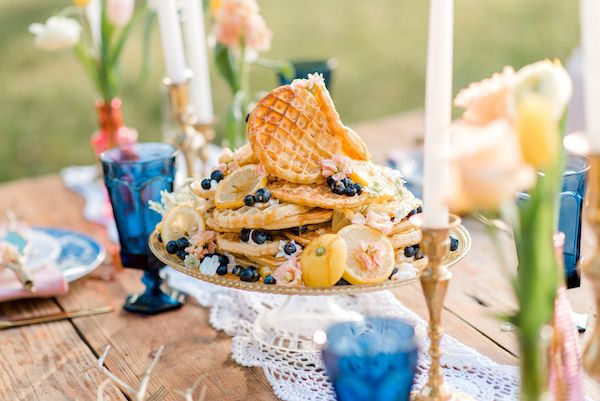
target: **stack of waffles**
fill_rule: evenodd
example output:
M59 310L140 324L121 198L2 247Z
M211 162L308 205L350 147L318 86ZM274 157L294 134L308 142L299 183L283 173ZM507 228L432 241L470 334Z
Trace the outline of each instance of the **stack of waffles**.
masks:
M426 262L419 247L421 233L408 222L408 217L421 211L420 202L405 187L397 171L371 163L366 145L354 131L343 125L321 77L317 75L309 75L308 79L295 80L292 84L279 87L260 99L246 121L249 143L233 152L226 148L219 159L220 163L208 178L190 183L189 189L204 202L196 210L199 216L191 228L175 230L178 234L162 239L170 253L177 253L189 268L199 268L204 274L220 274L233 280L254 281L277 285L304 285L314 287L355 284L372 284L414 276ZM175 224L185 220L165 217L160 226ZM178 240L184 244L178 248L167 243Z

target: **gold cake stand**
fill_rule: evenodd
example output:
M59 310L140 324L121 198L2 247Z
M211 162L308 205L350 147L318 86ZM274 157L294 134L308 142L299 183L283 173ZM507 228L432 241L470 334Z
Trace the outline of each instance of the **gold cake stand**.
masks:
M224 276L202 274L199 270L186 267L177 256L168 254L163 244L158 241L157 233L153 232L149 240L150 249L159 260L176 270L198 280L224 287L252 292L287 296L281 306L268 310L257 317L253 327L253 335L256 340L268 346L288 351L318 351L318 347L313 340L313 334L319 330L324 331L333 323L363 319L361 315L340 305L334 296L351 296L361 293L390 290L402 286L418 282L420 277L401 280L388 280L379 284L334 286L321 288L305 287L289 287L277 285L268 285L258 282L244 282ZM465 257L471 246L471 237L464 226L456 225L448 232L459 239L459 246L457 250L448 254L442 261L442 266L451 267Z

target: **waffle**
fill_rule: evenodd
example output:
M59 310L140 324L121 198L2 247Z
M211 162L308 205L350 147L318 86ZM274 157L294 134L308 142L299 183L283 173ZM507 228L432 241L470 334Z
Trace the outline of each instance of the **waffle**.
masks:
M351 196L339 195L335 194L331 190L325 183L318 185L310 185L296 184L283 181L275 181L269 185L269 189L276 198L286 202L291 202L302 205L330 209L335 209L354 208L363 205L368 199L368 195L364 192L360 195Z
M313 224L317 224L327 222L331 220L333 212L331 210L315 208L303 214L294 215L286 217L265 225L261 228L268 230L279 230Z
M226 229L261 228L275 222L276 220L283 219L290 216L302 214L308 212L310 207L292 204L276 203L263 208L244 206L238 209L215 209L213 213L213 222L218 226Z
M344 153L344 149L355 146L352 155L357 158L367 160L366 146L356 134L350 133L342 124L323 83L314 84L314 94L308 88L301 85L288 85L282 86L267 94L258 101L248 120L248 137L253 150L268 173L281 179L300 184L312 184L325 180L321 174L320 160L330 158L336 154Z
M257 244L253 242L245 242L241 241L238 234L232 233L219 233L217 236L217 246L221 251L248 256L269 256L276 255L279 250L279 240L277 237L272 241L268 241L263 244Z
M315 230L309 231L305 233L298 235L288 231L285 232L286 237L305 247L313 240L325 234L332 233L331 229L327 227L322 227Z
M261 266L266 266L272 269L276 269L276 268L287 260L286 258L277 258L273 256L252 256L248 255L247 258L254 264Z
M406 247L414 245L420 243L422 238L421 231L415 228L414 230L407 232L400 233L392 235L389 238L392 245L394 249L403 249Z
M212 188L208 190L203 189L201 186L201 182L200 180L196 180L191 183L190 184L190 188L198 197L209 200L214 200L215 192L216 192L215 188Z

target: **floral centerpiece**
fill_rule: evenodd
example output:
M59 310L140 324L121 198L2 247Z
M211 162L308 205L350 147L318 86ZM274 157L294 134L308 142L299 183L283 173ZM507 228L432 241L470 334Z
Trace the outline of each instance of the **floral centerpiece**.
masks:
M210 6L213 23L213 33L216 40L214 59L220 75L226 80L233 96L225 121L225 138L231 148L236 148L246 142L245 119L253 104L263 93L259 92L253 93L250 86L250 68L253 63L264 67L277 69L285 76L291 79L294 70L292 65L289 61L279 60L270 60L259 57L259 53L268 51L271 45L272 33L259 12L259 8L255 0L211 0Z
M517 329L520 343L521 377L521 399L531 401L544 399L548 391L548 367L549 325L553 319L554 305L561 273L554 248L553 238L558 228L559 201L564 161L564 153L562 145L561 121L572 92L571 82L567 73L558 62L543 61L526 66L517 72L509 67L495 75L460 92L455 100L455 105L465 110L462 119L451 126L454 158L453 207L465 211L480 210L493 217L501 216L512 224L519 267L513 285L519 308L509 319ZM529 191L527 198L517 202L518 191Z
M136 20L144 13L145 6L135 7L135 0L74 0L74 6L67 7L58 14L49 18L45 24L34 23L29 26L29 31L35 35L34 43L37 48L47 51L56 51L73 48L82 65L94 83L99 95L96 104L99 120L100 129L93 134L91 142L94 150L97 155L107 149L118 145L124 148L137 141L137 132L124 126L119 95L120 85L120 61L128 37Z

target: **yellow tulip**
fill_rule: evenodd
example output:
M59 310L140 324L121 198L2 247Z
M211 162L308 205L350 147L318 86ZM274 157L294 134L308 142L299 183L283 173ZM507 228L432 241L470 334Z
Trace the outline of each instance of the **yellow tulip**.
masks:
M540 170L545 168L555 161L559 153L560 145L560 136L557 122L553 115L552 106L548 100L539 94L531 93L523 98L517 107L515 126L518 135L522 153L525 162Z
M90 0L73 0L74 5L80 7L85 7L89 4Z
M215 16L218 9L220 8L222 0L210 0L210 10L212 15Z

